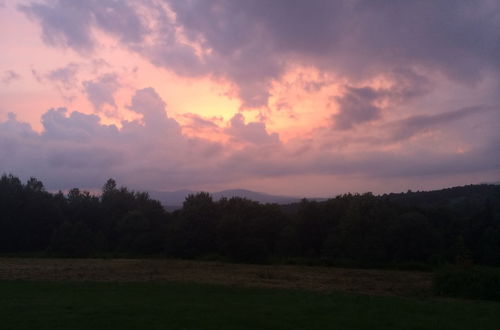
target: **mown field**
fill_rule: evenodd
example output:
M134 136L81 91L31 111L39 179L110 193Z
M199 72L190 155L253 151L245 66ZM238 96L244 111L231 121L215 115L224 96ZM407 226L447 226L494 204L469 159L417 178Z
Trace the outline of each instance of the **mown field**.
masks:
M9 259L3 257L0 261L0 305L1 329L237 329L479 329L497 329L500 322L500 303L490 302L440 299L430 296L430 277L429 273L341 269L317 267L239 265L211 262L160 260Z
M257 265L226 263L221 262L159 259L56 259L34 258L0 258L0 280L55 281L131 282L180 282L210 284L217 284L248 287L299 289L326 293L336 291L352 292L371 295L420 296L429 294L431 287L431 273L421 272L355 269L326 267L318 267L283 265Z

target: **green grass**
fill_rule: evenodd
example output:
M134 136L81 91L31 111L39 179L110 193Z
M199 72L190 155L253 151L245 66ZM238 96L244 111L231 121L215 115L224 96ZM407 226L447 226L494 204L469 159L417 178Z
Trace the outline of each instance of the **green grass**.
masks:
M301 291L239 288L209 285L160 283L81 283L59 282L45 283L13 281L0 281L0 329L51 329L259 329L372 329L498 329L500 322L500 304L492 302L450 301L441 300L362 296L338 293L327 295Z

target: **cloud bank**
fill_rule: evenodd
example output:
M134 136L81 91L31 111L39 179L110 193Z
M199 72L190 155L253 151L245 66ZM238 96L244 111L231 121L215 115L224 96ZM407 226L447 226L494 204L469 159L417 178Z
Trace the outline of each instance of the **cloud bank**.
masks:
M12 101L0 106L0 171L39 176L54 189L84 186L98 187L109 176L140 189L168 189L228 186L261 181L263 191L288 179L297 181L295 192L303 191L300 185L310 177L321 178L315 183L339 192L334 184L368 181L386 182L401 180L416 183L437 180L450 184L468 183L468 177L498 181L500 134L500 8L498 1L380 1L206 0L173 0L101 1L44 0L23 2L15 6L17 13L40 32L40 45L67 60L39 62L30 67L35 85L23 91L20 81L29 85L25 67L10 66L2 69L1 82ZM56 88L63 100L41 115L41 130L9 113L9 106L38 95L40 88ZM189 102L216 93L205 106ZM190 93L181 93L179 85L188 86ZM229 105L220 101L237 100Z
M244 107L266 106L269 96L268 87L272 80L279 79L290 65L298 63L309 65L357 80L396 70L416 68L438 72L451 79L467 84L477 82L487 70L498 73L500 65L500 23L498 19L500 4L495 1L437 1L427 2L407 1L396 3L389 1L329 1L325 0L297 1L280 0L274 1L251 0L237 3L228 0L160 1L151 0L135 1L86 1L57 0L40 3L35 2L20 6L20 10L41 24L43 39L48 45L73 49L78 52L90 53L100 44L94 30L108 34L130 49L144 56L156 64L189 76L211 75L228 79L237 86Z
M432 117L428 116L412 117L393 123L387 129L389 139L407 142L394 150L384 150L387 144L362 146L364 152L353 151L348 148L324 148L316 140L305 149L295 141L282 143L276 133L268 133L263 122L245 122L242 114L236 115L225 128L221 128L230 138L227 143L191 138L183 134L180 123L168 116L165 103L152 87L135 91L130 103L130 109L143 116L140 120L122 122L122 127L101 124L99 116L84 114L76 111L70 112L63 108L48 110L42 117L43 131L39 134L27 124L20 121L11 113L0 125L0 163L4 172L11 172L23 176L35 175L47 181L50 189L66 189L74 186L97 187L109 177L116 177L122 182L135 187L157 190L225 183L250 178L272 178L306 174L349 175L362 175L381 178L416 177L429 175L444 176L497 170L500 165L497 149L500 135L484 137L487 143L464 150L434 151L412 142L409 135L415 136L422 132L432 131L437 125L441 129L465 121L473 122L482 113L495 113L498 109L475 107L460 109ZM356 144L354 140L348 143Z

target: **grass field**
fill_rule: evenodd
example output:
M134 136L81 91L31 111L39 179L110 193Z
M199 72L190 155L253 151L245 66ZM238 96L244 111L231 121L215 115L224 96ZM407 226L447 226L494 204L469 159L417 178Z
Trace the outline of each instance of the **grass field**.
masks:
M350 269L323 267L251 265L179 260L103 259L44 259L0 258L0 330L17 329L274 329L500 329L500 304L491 302L434 299L431 293L431 274L422 272Z
M179 283L121 283L0 281L0 306L1 330L44 329L235 329L372 329L498 329L500 322L500 303L478 302L370 296L338 293L327 294L295 290L247 288L211 285Z
M321 292L341 291L375 295L406 296L423 296L431 294L432 273L420 272L357 269L280 265L255 265L183 260L155 259L80 259L0 258L0 280L55 281L129 282L180 282L229 285L249 287L299 289Z

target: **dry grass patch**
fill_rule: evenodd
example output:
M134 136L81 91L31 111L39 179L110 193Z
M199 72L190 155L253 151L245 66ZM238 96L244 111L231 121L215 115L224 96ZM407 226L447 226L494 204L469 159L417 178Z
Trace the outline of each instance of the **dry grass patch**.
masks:
M285 288L308 290L323 292L340 291L376 295L404 296L430 293L432 277L430 273L405 271L346 269L342 268L277 265L254 265L199 261L159 259L40 259L18 258L0 258L0 279L5 280L68 281L127 282L187 282L244 286L248 287Z

